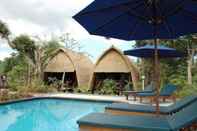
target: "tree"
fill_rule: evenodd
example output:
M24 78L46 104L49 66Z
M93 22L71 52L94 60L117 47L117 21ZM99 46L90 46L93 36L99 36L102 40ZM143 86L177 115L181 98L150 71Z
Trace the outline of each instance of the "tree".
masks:
M69 33L67 33L62 35L57 39L58 42L63 44L65 48L73 51L77 51L76 52L84 54L88 56L92 56L86 52L82 52L82 47L78 41L72 37ZM62 80L61 85L63 88L64 83L65 71L62 76ZM78 57L78 62L81 58L82 57Z
M28 64L24 56L19 54L15 54L10 57L4 60L5 62L5 71L7 71L7 73L6 73L8 77L9 82L9 86L13 89L15 90L18 86L23 86L28 84L27 77L28 79L28 73L27 75L28 69Z
M17 65L21 63L22 60L23 62L24 57L23 56L16 53L12 53L10 57L4 59L3 63L2 61L3 67L3 71L1 72L7 74L9 72Z
M36 76L40 79L43 79L43 74L44 70L48 64L49 62L56 54L57 53L56 50L62 47L58 41L54 39L49 40L51 41L47 41L39 39L38 39L37 43L38 43L36 47L35 54L35 70L36 68L35 72Z
M79 53L81 51L82 47L77 41L76 39L75 41L74 37L73 39L69 33L67 33L62 35L58 38L59 40L59 42L63 43L65 48L72 50L78 51Z
M77 40L70 35L70 33L67 33L62 35L56 39L59 43L63 44L66 49L71 49L69 50L75 51L79 53L82 53L86 55L91 57L91 56L88 52L84 52L82 51L83 47Z
M6 39L10 47L14 48L14 46L10 40L9 35L10 37L11 33L9 29L5 23L0 20L0 36L2 39Z
M166 42L169 43L167 44L173 46L179 50L181 50L181 51L186 53L187 55L187 81L189 85L192 85L192 71L194 67L194 57L197 53L197 36L195 35L189 35L182 37L176 40Z
M0 60L0 73L3 73L4 69L5 66L3 61Z
M153 68L154 70L153 62L154 64L153 58L146 59L142 58L141 58L139 62L139 66L140 70L142 76L145 76L146 80L145 78L145 85L147 85L153 82L154 78L154 72ZM139 47L144 46L148 44L148 45L152 45L153 43L153 41L151 40L139 40L141 41L136 41L136 45L135 43L134 47Z
M164 59L160 59L160 69L161 83L167 83L171 81L174 78L180 75L182 76L186 76L185 71L186 63L186 59L184 58L178 59L168 58L170 59L166 58ZM153 72L154 74L153 65L154 65L152 60L150 59L141 59L140 65L142 74L146 76L146 80L145 83L148 84L154 79ZM175 43L175 41L169 40L161 40L158 42L162 45L165 45L169 47L176 48L176 49L184 52L185 50L185 44ZM146 45L147 44L151 45L154 43L150 40L144 40L142 41L137 41L135 46L137 47ZM173 59L173 63L172 61Z
M37 37L33 39L26 35L22 35L17 37L13 40L13 43L15 46L14 50L15 49L19 52L17 53L24 55L24 56L28 62L28 82L30 85L31 81L33 75L34 79L42 80L43 78L43 71L50 60L55 54L55 50L61 47L59 43L57 41L53 40L48 41L42 40L41 39Z
M13 49L17 50L20 55L24 56L28 64L28 68L27 77L26 82L27 80L27 84L28 86L31 82L31 69L34 65L35 61L35 50L36 48L35 43L29 36L25 35L22 35L17 37L11 42L14 44L14 48Z

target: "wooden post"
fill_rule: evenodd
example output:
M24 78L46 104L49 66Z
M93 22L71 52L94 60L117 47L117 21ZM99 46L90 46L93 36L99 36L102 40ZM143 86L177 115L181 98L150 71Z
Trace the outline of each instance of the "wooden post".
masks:
M160 88L160 75L159 64L158 51L158 47L157 43L158 45L158 40L156 39L154 39L155 52L154 53L154 84L155 82L154 86L156 87L156 100L155 98L156 104L156 112L159 117L160 108L159 106L159 102Z
M62 77L61 89L62 89L64 85L65 73L64 71Z
M159 67L158 52L158 44L157 46L158 42L157 35L158 35L157 28L157 26L159 23L157 16L157 1L155 0L153 4L153 13L154 17L153 17L154 33L154 45L155 49L154 56L154 78L155 82L154 80L155 85L154 83L156 90L156 100L155 98L156 104L156 113L158 117L160 113L159 101L160 89L160 77L159 79L160 75Z

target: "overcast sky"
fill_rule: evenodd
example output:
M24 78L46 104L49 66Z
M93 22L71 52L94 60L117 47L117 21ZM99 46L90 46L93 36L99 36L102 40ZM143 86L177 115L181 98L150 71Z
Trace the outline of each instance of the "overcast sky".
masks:
M103 51L110 47L112 44L122 50L129 49L131 48L131 42L122 41L113 39L107 41L105 38L89 35L76 21L72 19L72 16L78 12L94 0L1 0L0 7L0 19L7 23L7 24L15 37L21 34L28 34L34 36L36 35L43 36L59 35L65 33L70 33L83 47L83 51L88 52L92 56L92 60L95 61ZM9 56L10 53L13 52L7 45L4 41L1 40L0 49L0 58L1 60Z

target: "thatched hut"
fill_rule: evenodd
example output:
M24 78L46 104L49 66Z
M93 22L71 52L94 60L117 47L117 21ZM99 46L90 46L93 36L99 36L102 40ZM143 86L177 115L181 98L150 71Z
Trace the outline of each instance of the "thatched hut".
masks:
M75 52L68 49L63 48L56 50L56 55L52 58L47 66L44 71L44 80L48 82L49 82L50 78L56 78L57 80L64 81L64 83L68 84L68 86L88 86L88 83L90 78L91 72L93 68L93 64L89 58L85 55L84 54Z
M105 51L97 61L94 67L93 73L92 73L89 85L92 90L93 93L96 87L97 88L103 81L107 79L111 79L117 82L119 82L123 79L125 80L123 81L128 81L132 83L134 87L136 87L136 83L138 80L139 76L137 68L133 65L130 59L126 56L119 50L113 46L112 47Z

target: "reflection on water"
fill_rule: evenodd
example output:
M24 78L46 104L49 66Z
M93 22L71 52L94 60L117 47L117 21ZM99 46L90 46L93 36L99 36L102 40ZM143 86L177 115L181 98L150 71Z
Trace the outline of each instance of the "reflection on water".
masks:
M105 107L108 103L91 102L87 101L68 100L48 99L44 99L42 100L35 100L27 102L23 102L15 104L0 106L0 119L1 131L78 131L78 127L76 123L76 122L79 118L92 112L103 112Z

